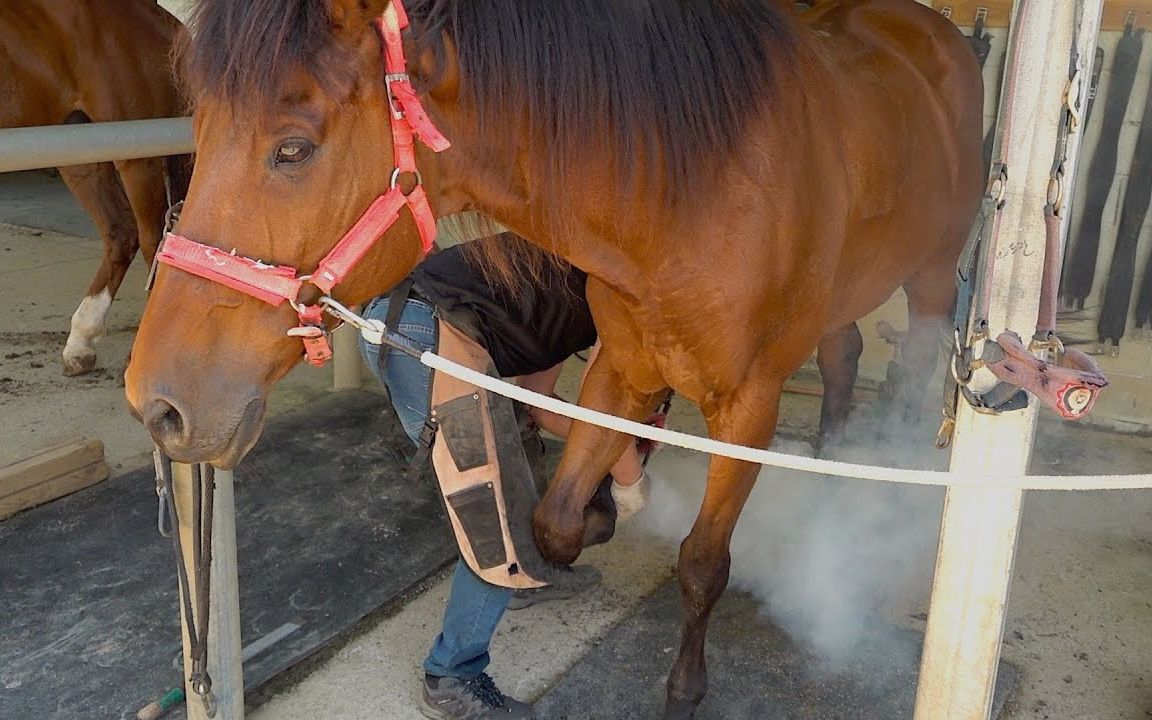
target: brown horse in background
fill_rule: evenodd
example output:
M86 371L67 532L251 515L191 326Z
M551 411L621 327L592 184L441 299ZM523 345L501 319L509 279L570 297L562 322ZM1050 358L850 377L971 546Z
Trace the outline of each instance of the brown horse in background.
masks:
M981 194L981 77L967 41L945 18L912 0L831 0L799 16L777 1L745 0L632 3L609 0L410 0L407 57L430 116L454 144L443 154L417 150L423 182L437 216L475 209L589 272L587 293L603 345L581 390L580 404L631 419L644 420L668 387L701 406L712 438L764 448L773 440L783 382L817 349L826 378L858 356L860 341L854 322L904 286L914 318L904 358L936 360L940 325L952 302L954 266ZM371 24L386 0L201 0L186 58L195 107L197 165L178 231L187 238L308 273L390 182L392 143L379 37ZM300 360L296 313L166 266L161 268L140 326L127 375L127 397L159 445L178 461L235 465L260 435L268 389ZM729 577L729 540L759 468L715 456L699 516L680 549L679 574L685 610L682 643L668 682L667 718L689 718L705 693L704 637L708 618ZM571 563L580 552L585 504L629 438L577 422L534 521L538 546L553 562ZM360 303L398 283L422 257L412 216L405 212L333 294L345 303ZM924 383L903 392L917 400Z
M0 3L0 128L174 117L185 114L185 107L172 76L169 54L180 23L153 0L23 0ZM95 341L104 335L106 314L139 247L150 263L161 234L167 205L164 159L152 158L58 168L63 181L94 222L103 244L103 261L71 321L71 331L63 353L65 375L80 375L92 369L96 360ZM173 184L187 183L181 162L169 162Z

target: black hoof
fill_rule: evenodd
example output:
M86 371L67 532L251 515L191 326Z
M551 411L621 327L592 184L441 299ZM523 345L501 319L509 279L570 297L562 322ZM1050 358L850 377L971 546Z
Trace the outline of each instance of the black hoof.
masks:
M682 700L676 700L668 699L664 715L662 720L691 720L694 716L696 705L690 702Z

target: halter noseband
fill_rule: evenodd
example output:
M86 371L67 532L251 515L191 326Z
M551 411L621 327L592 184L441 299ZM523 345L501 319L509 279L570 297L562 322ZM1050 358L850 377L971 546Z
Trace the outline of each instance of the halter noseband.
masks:
M415 219L425 255L431 250L436 236L435 218L430 207L415 160L415 137L436 153L447 149L451 144L438 130L424 110L407 72L401 33L409 24L401 0L393 0L375 24L381 37L395 164L388 190L378 197L309 275L299 275L297 269L289 266L271 265L200 243L170 232L165 234L154 260L224 285L275 306L287 300L297 311L301 323L288 331L288 335L301 337L308 362L319 367L333 356L321 304L307 305L296 302L303 285L309 283L327 295L341 282L372 246L398 219L401 208L407 206ZM416 187L406 195L397 185L400 174L414 174Z

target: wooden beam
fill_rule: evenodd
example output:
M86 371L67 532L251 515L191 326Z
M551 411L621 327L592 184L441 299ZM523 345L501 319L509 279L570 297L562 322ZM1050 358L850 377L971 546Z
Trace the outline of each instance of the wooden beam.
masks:
M102 481L108 477L109 471L104 458L104 446L100 440L92 438L74 438L36 452L31 456L0 468L0 520L19 512L64 496Z
M931 6L939 11L948 13L955 24L965 27L972 27L978 11L983 7L987 15L985 23L987 27L1004 28L1008 26L1013 4L1012 0L932 0ZM1105 31L1117 31L1122 29L1131 12L1135 26L1152 30L1152 0L1104 0L1101 29Z
M933 0L931 6L948 16L956 25L964 27L971 27L974 23L978 13L982 11L986 13L985 26L990 27L1007 27L1009 23L1013 4L1012 0Z

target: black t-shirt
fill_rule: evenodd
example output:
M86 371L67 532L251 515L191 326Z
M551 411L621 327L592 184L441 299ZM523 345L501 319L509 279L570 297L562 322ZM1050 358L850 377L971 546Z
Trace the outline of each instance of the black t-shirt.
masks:
M482 272L466 259L457 245L427 257L412 273L415 289L453 320L465 315L480 337L476 338L488 351L499 374L505 377L525 375L545 370L563 361L576 352L590 347L596 340L596 331L585 295L586 273L559 260L545 263L539 281L522 278L512 287L487 281Z

